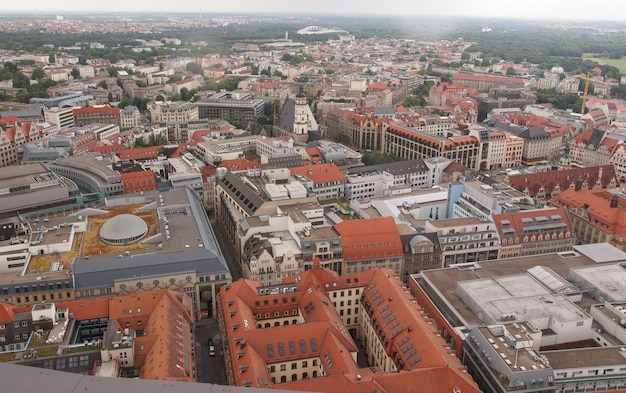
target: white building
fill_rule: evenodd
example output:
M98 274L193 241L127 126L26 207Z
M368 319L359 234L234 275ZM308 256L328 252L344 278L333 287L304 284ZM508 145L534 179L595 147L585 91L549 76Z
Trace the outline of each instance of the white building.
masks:
M139 111L137 107L133 106L126 106L120 113L120 121L122 129L129 129L137 126L141 124L141 116Z
M62 108L58 107L49 108L45 107L44 110L44 118L46 122L56 125L57 129L68 127L74 127L73 107L66 107Z

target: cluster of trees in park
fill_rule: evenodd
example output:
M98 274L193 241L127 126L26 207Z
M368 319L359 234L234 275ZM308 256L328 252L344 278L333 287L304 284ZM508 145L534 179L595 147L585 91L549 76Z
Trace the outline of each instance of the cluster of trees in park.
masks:
M412 106L426 106L426 97L428 96L430 88L435 84L431 81L428 81L423 84L417 87L410 96L405 99L401 104L403 106L408 108Z
M518 63L526 62L538 64L540 69L549 69L557 65L563 67L567 73L585 73L596 67L600 67L606 77L618 79L621 74L615 66L601 65L595 61L581 58L586 53L605 54L609 57L619 58L618 52L626 50L623 46L623 34L620 39L616 36L566 30L545 28L533 30L525 27L493 31L488 33L476 32L468 32L463 38L477 43L468 48L468 52L483 52L483 62L493 63L502 60Z
M580 112L582 105L582 99L583 99L580 95L573 93L561 93L557 92L553 87L549 89L541 89L536 91L537 98L537 102L544 103L548 103L552 104L554 108L564 110L571 109L576 112Z
M33 79L39 81L31 84L31 82L27 76L20 72L17 65L8 61L0 71L0 80L12 80L14 88L23 89L14 97L6 97L4 94L0 93L0 100L10 100L18 102L27 103L29 102L30 98L39 97L48 98L49 96L47 89L57 84L57 82L47 79L43 79L43 70L38 73L33 73Z
M364 152L361 160L363 164L367 166L370 165L375 165L403 161L403 159L399 157L392 154L384 153L384 154L373 152Z
M166 137L162 135L156 135L158 136L151 135L149 139L149 142L146 143L143 138L137 138L135 141L134 147L137 148L156 146L161 146L166 145L169 143Z

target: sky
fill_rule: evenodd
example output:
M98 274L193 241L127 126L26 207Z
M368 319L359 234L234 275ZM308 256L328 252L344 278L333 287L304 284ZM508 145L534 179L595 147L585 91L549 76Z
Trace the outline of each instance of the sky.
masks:
M382 0L316 0L312 1L292 0L108 0L101 1L51 0L31 0L24 2L3 0L0 14L15 12L49 13L58 14L74 12L190 12L207 14L216 13L269 13L273 14L314 15L324 14L340 16L361 15L445 15L475 17L524 19L583 19L606 20L626 20L626 0L596 0L591 2L586 0L447 0L443 2L422 0L402 0L394 2L392 6Z

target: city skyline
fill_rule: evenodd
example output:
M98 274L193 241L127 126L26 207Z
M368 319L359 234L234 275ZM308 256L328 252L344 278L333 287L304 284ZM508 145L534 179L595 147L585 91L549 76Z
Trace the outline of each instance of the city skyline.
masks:
M626 14L626 3L617 2L610 0L597 0L591 8L586 1L569 1L566 6L563 2L548 2L537 0L526 1L523 6L512 0L504 0L496 3L486 0L479 0L472 2L457 0L450 0L445 7L440 7L438 3L403 4L403 6L394 8L381 7L380 2L369 0L362 1L357 4L350 2L333 2L329 0L321 0L314 3L301 3L284 0L277 0L270 2L261 2L249 0L242 0L234 2L220 2L185 0L174 2L159 0L154 1L140 0L130 3L114 0L105 3L76 3L69 0L60 0L54 3L45 2L41 0L33 0L26 6L19 2L4 4L3 13L58 13L91 12L106 13L145 12L200 13L204 14L223 13L243 13L247 14L262 13L289 15L377 16L406 16L419 15L524 19L611 20L622 20Z

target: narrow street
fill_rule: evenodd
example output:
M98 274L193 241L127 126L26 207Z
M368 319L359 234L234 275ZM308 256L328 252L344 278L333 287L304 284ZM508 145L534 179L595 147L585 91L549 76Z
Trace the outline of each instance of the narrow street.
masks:
M219 328L216 320L211 318L195 322L194 330L195 339L194 348L194 353L196 369L196 380L200 383L207 383L225 385L227 384L227 379L225 371L223 354L221 350L222 346L222 340L219 332ZM208 346L209 337L213 340L216 350L215 356L210 356Z

